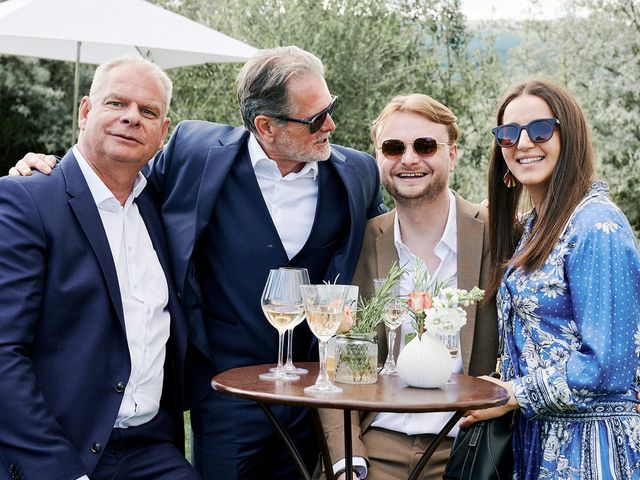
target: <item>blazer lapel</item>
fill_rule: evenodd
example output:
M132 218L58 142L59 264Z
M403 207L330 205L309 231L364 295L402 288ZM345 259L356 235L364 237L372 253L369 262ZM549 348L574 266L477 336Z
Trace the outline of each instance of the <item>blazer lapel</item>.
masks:
M167 306L169 310L171 318L170 341L174 346L178 360L184 358L186 347L186 324L183 319L182 313L179 309L178 303L172 281L170 266L168 255L168 250L162 228L162 223L149 195L145 190L136 199L136 203L147 230L158 259L164 272L166 280L168 285L169 299Z
M239 127L233 130L228 134L220 139L221 145L215 145L210 147L205 166L203 170L196 206L197 210L195 239L197 239L210 218L214 205L230 169L241 149L246 143L249 133L246 129Z
M327 271L327 278L335 278L337 274L341 274L355 267L355 264L351 266L348 265L348 259L358 259L362 244L361 241L354 241L358 236L358 232L363 232L366 221L366 213L357 207L364 204L363 191L358 173L344 155L332 147L330 156L328 161L334 166L337 173L345 186L348 195L350 227L349 238L345 250L335 255L331 262ZM344 275L340 277L343 281L351 281L351 278L345 278Z
M392 263L398 261L398 257L394 242L394 228L395 210L385 214L380 224L380 235L376 237L375 242L376 258L377 278L383 278L389 273ZM401 340L400 329L397 328L393 349L396 360L400 351Z
M385 277L388 273L393 262L397 262L398 258L394 243L394 228L395 210L390 211L385 217L380 224L380 235L376 237L375 244L377 268L377 274L378 278Z
M458 288L468 290L480 284L480 272L483 250L483 244L484 222L477 219L479 211L478 207L462 199L459 195L455 194L457 217L457 243L458 247L457 258L457 270ZM468 372L473 343L476 318L476 305L474 304L466 308L467 314L467 323L462 327L460 336L461 340L461 350L464 371Z
M183 237L185 242L177 252L173 249L172 256L180 255L181 259L172 258L172 263L175 267L176 286L179 291L183 290L187 278L187 274L195 243L199 237L210 218L217 198L232 165L241 148L246 144L246 139L250 133L245 129L239 126L220 139L220 145L210 146L207 157L200 179L200 183L195 204L195 218L192 226L193 230Z
M70 196L69 203L95 254L105 279L111 300L123 329L125 328L122 303L115 266L104 228L92 195L74 156L70 150L59 164L65 179L67 192Z

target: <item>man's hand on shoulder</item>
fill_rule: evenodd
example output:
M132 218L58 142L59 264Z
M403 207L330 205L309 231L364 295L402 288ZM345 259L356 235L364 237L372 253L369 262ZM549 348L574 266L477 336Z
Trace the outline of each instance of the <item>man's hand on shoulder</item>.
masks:
M33 168L45 174L50 174L52 170L57 164L57 160L55 156L38 153L30 153L32 152L26 154L23 158L16 163L16 165L9 170L9 175L14 176L31 176Z

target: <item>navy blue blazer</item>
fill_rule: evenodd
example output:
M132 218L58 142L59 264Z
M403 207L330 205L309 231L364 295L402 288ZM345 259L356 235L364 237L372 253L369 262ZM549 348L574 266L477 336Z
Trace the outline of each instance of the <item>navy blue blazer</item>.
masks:
M128 382L131 366L125 331L123 311L115 267L104 229L94 200L73 154L69 152L49 177L35 173L30 177L5 177L0 180L0 478L73 479L92 472L110 436L123 396L120 382ZM150 196L144 190L136 201L169 284L171 324L161 408L175 418L176 430L172 433L177 445L183 447L181 386L186 345L186 326L173 289L161 223Z
M166 232L174 278L179 293L199 292L199 287L190 266L194 247L210 219L217 197L234 161L238 157L249 138L249 132L244 128L199 121L183 121L177 126L164 150L157 155L146 171L150 187L157 195ZM350 222L350 230L346 244L332 259L327 272L327 279L333 279L339 274L341 283L350 283L359 255L367 219L385 212L381 196L378 170L374 159L368 154L332 144L329 161L333 164L347 191ZM185 298L183 304L190 326L196 326L190 330L190 339L202 352L209 356L206 333L200 330L202 312L197 298Z

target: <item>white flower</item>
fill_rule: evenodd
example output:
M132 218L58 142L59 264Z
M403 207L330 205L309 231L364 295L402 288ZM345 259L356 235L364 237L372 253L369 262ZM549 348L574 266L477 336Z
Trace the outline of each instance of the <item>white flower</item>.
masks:
M459 331L462 326L466 324L466 311L459 307L433 307L433 308L426 310L425 325L427 331L432 334L452 335Z
M609 233L617 231L619 229L619 225L618 225L610 220L606 220L608 221L596 223L595 226L596 229L601 230L605 233L609 234Z
M547 282L545 282L541 288L541 292L548 298L555 298L559 295L564 295L565 291L565 284L558 279L554 279Z
M625 427L625 432L630 446L634 451L638 451L640 448L640 421L636 418L631 418L628 423Z
M466 323L466 312L460 306L468 306L484 298L484 290L477 287L467 290L447 287L452 283L453 277L441 281L437 279L432 281L428 271L421 262L416 264L414 279L414 285L415 291L409 293L407 302L412 318L413 325L419 336L425 330L432 334L453 335Z
M447 288L441 288L440 295L436 298L443 301L443 306L452 307L457 306L459 302L459 289Z

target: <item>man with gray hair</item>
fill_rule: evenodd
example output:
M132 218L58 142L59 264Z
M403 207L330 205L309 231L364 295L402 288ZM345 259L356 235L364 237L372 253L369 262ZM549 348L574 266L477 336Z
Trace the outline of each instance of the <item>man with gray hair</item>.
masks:
M184 443L182 389L187 327L169 276L169 263L160 218L148 193L144 191L146 181L139 171L163 144L170 120L166 117L171 96L171 81L158 67L144 59L118 58L97 68L89 96L82 99L79 111L80 138L51 175L0 178L0 320L0 479L97 480L119 478L130 480L197 480L197 474L183 456Z
M277 333L262 314L260 299L270 268L307 267L312 284L339 277L341 283L349 283L360 251L366 219L383 212L377 166L370 155L328 143L335 126L332 116L336 103L324 80L324 67L317 57L294 46L261 50L246 63L237 78L237 96L245 127L235 127L195 121L181 122L163 151L150 166L149 183L156 190L168 236L175 277L190 327L191 343L189 375L194 464L205 479L295 479L300 477L281 440L257 404L220 395L211 389L210 380L216 374L234 367L271 363L277 359ZM274 406L272 410L288 431L310 470L314 467L318 452L308 410L296 407ZM293 345L293 359L300 361L317 359L317 344L306 323L296 328Z
M245 127L235 127L199 121L185 121L178 125L166 147L154 160L148 170L149 187L156 193L166 231L174 278L189 325L190 343L187 368L192 430L192 452L194 465L206 480L263 479L295 479L300 477L285 447L257 404L220 395L211 389L210 380L216 374L235 367L272 363L277 359L277 333L262 314L260 299L270 268L307 267L312 284L338 277L341 283L349 283L359 256L366 220L383 212L377 167L371 155L328 143L335 126L332 116L337 99L331 95L324 78L324 65L315 55L294 46L259 50L243 67L237 78L237 96ZM303 408L275 406L272 411L288 431L309 469L314 467L318 453L309 412ZM293 356L296 361L317 359L317 343L306 324L297 327L293 344ZM37 158L16 165L23 174L29 171L27 163L37 166Z

